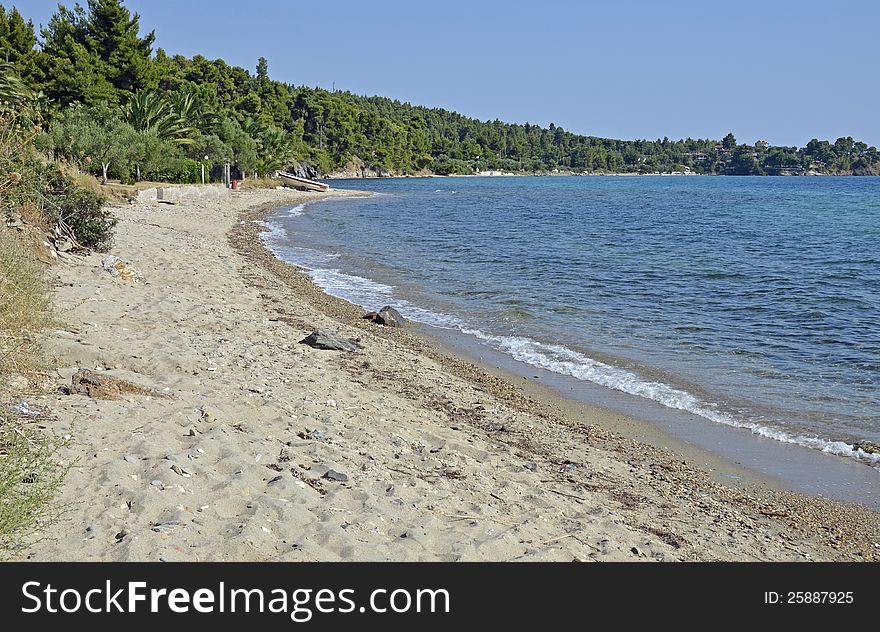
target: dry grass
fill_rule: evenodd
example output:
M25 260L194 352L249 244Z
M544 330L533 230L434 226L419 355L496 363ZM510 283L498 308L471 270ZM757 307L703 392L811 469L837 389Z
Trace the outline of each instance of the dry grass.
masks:
M36 538L43 527L57 518L61 509L53 499L67 468L58 464L56 455L63 443L34 426L41 420L31 414L27 416L20 415L0 404L0 558L13 555L27 547ZM7 384L12 375L32 375L44 367L40 339L41 332L51 321L50 296L44 268L32 256L26 243L13 231L0 227L0 389L4 397L20 397L21 393L11 392Z
M102 192L109 202L116 204L124 204L136 199L139 189L135 187L119 183L109 183L105 185L99 185Z
M18 214L24 222L39 229L44 232L48 232L51 228L51 223L45 214L35 204L29 203L23 205L18 208Z
M11 231L0 229L0 376L11 374L30 374L42 368L42 358L39 332L50 323L50 297L44 269L33 257L21 239Z
M40 539L40 530L58 519L64 508L53 499L69 467L59 462L59 451L65 442L29 426L28 420L23 419L6 409L0 407L0 559L15 555Z
M70 174L73 180L75 185L81 188L89 190L99 195L103 194L104 192L100 183L97 178L90 174L86 173L77 173L75 174Z

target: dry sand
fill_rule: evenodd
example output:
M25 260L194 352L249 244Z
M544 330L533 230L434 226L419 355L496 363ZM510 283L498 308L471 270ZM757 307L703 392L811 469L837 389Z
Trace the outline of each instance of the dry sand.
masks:
M57 358L56 386L65 385L79 368L98 369L166 396L127 395L107 402L82 395L43 394L30 404L52 411L51 431L72 437L63 457L73 465L61 492L68 511L27 553L28 559L141 561L492 560L880 560L877 513L763 488L723 486L678 453L618 435L614 418L583 417L499 375L444 352L426 339L360 321L361 310L324 294L294 268L278 261L260 247L258 221L270 207L318 198L316 194L249 190L218 200L169 205L141 203L116 209L120 222L113 252L143 272L145 283L131 284L102 270L100 254L68 261L52 269L57 278L56 306L64 328L52 332L48 350ZM363 350L353 353L315 350L298 342L316 327L359 340Z

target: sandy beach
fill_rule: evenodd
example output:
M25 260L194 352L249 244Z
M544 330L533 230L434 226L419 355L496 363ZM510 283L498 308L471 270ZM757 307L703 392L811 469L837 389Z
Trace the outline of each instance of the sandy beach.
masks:
M120 220L112 252L144 275L139 284L112 276L102 266L104 255L70 258L51 269L59 327L49 333L48 352L57 361L52 392L31 398L31 405L49 412L48 430L71 439L62 456L72 466L60 493L67 512L25 556L41 561L639 561L714 560L757 561L880 560L880 522L872 511L781 491L747 476L742 484L723 484L704 467L709 457L689 451L607 412L559 401L552 393L449 353L429 338L365 322L361 309L323 293L295 268L279 261L261 247L259 220L274 207L316 199L318 194L265 190L235 192L221 199L169 204L142 202L114 209ZM59 392L80 369L92 369L154 391L106 400ZM299 342L317 328L358 342L361 348L351 353L314 349Z

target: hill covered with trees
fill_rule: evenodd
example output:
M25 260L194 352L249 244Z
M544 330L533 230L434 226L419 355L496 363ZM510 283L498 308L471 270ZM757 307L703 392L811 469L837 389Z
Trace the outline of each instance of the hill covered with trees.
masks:
M0 7L0 51L9 61L0 68L0 98L30 99L47 123L37 145L49 155L65 159L104 178L197 181L206 155L209 167L229 161L242 173L264 175L293 164L310 175L328 174L359 159L384 174L467 173L484 170L657 173L674 171L707 174L877 174L880 170L880 152L849 137L830 141L811 140L806 147L775 147L761 141L753 145L739 144L731 133L721 140L703 139L614 140L574 134L550 123L549 127L476 120L448 110L418 106L382 97L369 97L287 84L270 79L267 59L258 59L255 72L200 56L189 58L154 48L155 33L141 33L139 16L130 12L121 0L88 0L86 7L60 8L40 31L15 8ZM7 84L16 84L23 94L2 94Z

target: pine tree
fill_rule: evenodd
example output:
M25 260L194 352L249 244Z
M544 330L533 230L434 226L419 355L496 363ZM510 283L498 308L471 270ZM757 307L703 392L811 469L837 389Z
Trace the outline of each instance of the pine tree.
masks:
M44 41L41 62L47 95L65 104L77 101L92 105L104 101L113 104L125 103L134 92L154 90L158 84L157 72L151 57L155 36L152 31L143 38L139 37L139 15L130 13L119 0L89 0L87 11L77 4L72 11L61 6L41 32Z
M737 143L735 137L732 133L728 133L722 141L722 146L727 150L732 150L737 147Z
M87 17L83 8L77 4L73 11L61 6L41 31L43 45L39 61L45 81L43 89L50 98L65 105L78 101L88 104L94 104L104 101L117 104L117 97L113 86L108 79L108 71L103 61L94 53L87 37Z
M41 79L37 63L38 53L36 47L37 39L33 23L30 19L27 23L15 6L8 11L0 4L0 61L11 63L24 81L30 88L36 88L39 84Z
M120 101L128 100L126 94L138 91L150 91L157 87L158 79L152 58L152 47L155 41L155 33L152 31L142 38L139 35L139 14L131 14L129 10L123 6L121 0L88 0L89 11L86 35L92 51L103 61L109 71L108 78L116 90L123 94L118 95Z
M268 70L268 62L265 57L261 57L258 59L257 72L257 77L261 84L267 84L269 79Z

